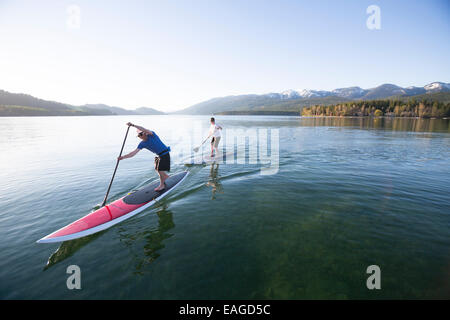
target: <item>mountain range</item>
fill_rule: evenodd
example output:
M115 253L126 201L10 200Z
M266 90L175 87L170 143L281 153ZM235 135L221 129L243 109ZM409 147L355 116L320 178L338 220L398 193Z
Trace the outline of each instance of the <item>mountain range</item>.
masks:
M409 96L414 95L437 92L448 91L450 90L450 83L434 82L422 87L418 87L412 86L403 88L393 84L384 84L371 89L363 89L359 87L338 88L331 91L303 90L289 90L279 93L278 96L283 99L290 98L308 98L319 97L334 96L351 99L359 99L366 100L382 98L399 95ZM277 97L277 94L271 93L270 96Z
M259 95L242 95L214 98L194 105L182 110L175 112L179 114L238 114L247 112L250 113L260 114L277 112L284 113L297 113L304 107L314 105L328 105L357 100L370 100L392 98L402 99L422 95L426 95L420 98L432 98L434 93L450 92L450 83L438 82L434 82L421 87L414 86L403 88L393 84L385 84L369 89L363 89L357 86L344 88L335 89L331 91L319 90L288 90L278 93L270 93Z
M174 114L275 114L298 115L302 108L313 105L328 105L351 101L383 99L389 98L402 99L417 97L421 99L432 99L447 100L450 92L450 83L438 82L433 82L422 87L411 86L405 88L392 84L385 84L369 89L363 89L357 86L335 89L331 91L319 90L287 90L279 93L251 94L214 98L191 106L182 110L173 112ZM129 110L119 107L102 104L88 104L77 106L51 101L39 99L26 94L11 93L0 89L0 116L53 116L76 115L146 115L167 114L152 108L143 107L133 110Z

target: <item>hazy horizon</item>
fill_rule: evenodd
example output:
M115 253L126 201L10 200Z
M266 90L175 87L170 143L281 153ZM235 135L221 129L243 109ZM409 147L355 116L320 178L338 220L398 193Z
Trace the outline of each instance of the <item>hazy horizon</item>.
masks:
M75 105L102 104L129 109L148 107L165 112L177 111L212 98L244 94L263 94L291 89L332 90L338 88L356 86L367 89L389 82L402 87L422 86L435 81L447 82L450 69L448 34L450 30L450 4L446 1L396 1L348 1L341 3L330 1L247 1L198 1L194 3L183 1L132 1L128 2L50 1L35 2L0 0L0 36L5 47L0 53L0 89L15 93L24 93L43 99ZM374 3L381 11L381 29L371 30L365 25L368 18L367 8Z
M107 105L111 107L119 107L128 110L134 110L143 107L148 108L152 108L158 111L162 111L163 109L158 107L152 106L145 106L145 105L134 107L130 107L118 105L112 105L101 102L87 103L79 105L73 104L63 101L58 101L37 96L33 97L38 98L44 100L67 104L75 106L92 105ZM180 111L184 109L199 103L207 101L211 99L217 98L221 98L229 96L238 96L236 95L228 95L226 96L219 96L206 99L202 100L191 105L185 106L175 110L164 111L168 113ZM239 95L260 95L272 93L278 93L274 91L269 92L257 93L243 93ZM25 92L14 92L6 90L7 91L14 94L30 94ZM413 86L419 87L427 85L428 83L421 85L414 84L408 85ZM386 84L396 84L391 82L385 82L379 85ZM432 82L450 83L446 81L434 81ZM310 90L321 90L323 89L317 88L316 88ZM371 89L369 88L361 88L364 89ZM1 91L5 89L0 88ZM289 90L290 89L286 89L282 91ZM358 86L357 84L353 86ZM337 87L333 89L338 89Z

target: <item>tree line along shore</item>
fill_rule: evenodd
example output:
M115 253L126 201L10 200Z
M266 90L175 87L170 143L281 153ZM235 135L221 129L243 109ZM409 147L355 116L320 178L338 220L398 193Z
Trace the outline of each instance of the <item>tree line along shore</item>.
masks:
M394 117L408 117L431 118L445 118L450 117L450 103L444 102L424 100L420 101L413 99L408 101L396 100L383 100L361 101L354 101L332 105L316 105L308 107L304 107L301 111L301 116L336 116L340 117L351 116L361 117L370 116L381 117L379 116Z

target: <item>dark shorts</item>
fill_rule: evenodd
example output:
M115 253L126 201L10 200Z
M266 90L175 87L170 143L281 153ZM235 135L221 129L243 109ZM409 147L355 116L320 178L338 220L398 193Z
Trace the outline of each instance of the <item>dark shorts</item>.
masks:
M211 145L216 148L217 148L220 141L221 137L213 137L211 140Z
M155 169L158 171L170 171L170 153L166 153L166 154L161 156L155 157Z

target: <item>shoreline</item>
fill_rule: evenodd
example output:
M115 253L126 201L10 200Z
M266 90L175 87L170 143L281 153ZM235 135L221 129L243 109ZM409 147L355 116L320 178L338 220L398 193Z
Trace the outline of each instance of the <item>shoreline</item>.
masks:
M414 119L433 120L449 120L450 118L446 117L441 118L431 117L406 117L386 116L300 116L303 118L353 118L357 118L361 119L365 118L374 119Z
M231 113L211 113L215 116L282 116L297 117L309 119L316 118L324 118L353 119L398 119L415 119L438 120L450 120L449 117L438 118L434 117L409 117L387 116L320 116L316 116L312 115L304 116L297 112L269 112L255 113L235 112ZM86 117L119 116L210 116L211 114L183 114L175 113L173 114L158 114L138 115L102 114L96 114L84 115L80 114L66 115L0 115L0 118L10 118L41 117Z

